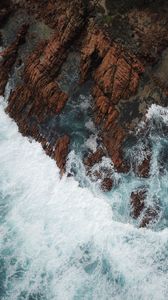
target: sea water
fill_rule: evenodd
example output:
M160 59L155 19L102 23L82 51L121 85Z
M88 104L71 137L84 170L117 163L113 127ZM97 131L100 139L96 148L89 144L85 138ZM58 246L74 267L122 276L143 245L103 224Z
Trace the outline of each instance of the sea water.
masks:
M5 103L1 96L0 101L0 300L112 300L166 300L168 296L168 239L167 218L168 208L167 173L166 168L161 176L158 172L157 158L162 147L167 147L166 136L160 137L155 134L151 135L153 151L150 177L145 181L136 178L131 174L119 177L119 184L111 193L103 194L96 186L92 187L88 184L81 186L82 176L86 182L86 175L81 166L79 180L64 176L61 180L55 162L46 156L40 144L25 137L20 134L16 125L4 111ZM138 227L135 221L131 220L129 202L131 191L145 183L149 190L148 201L152 201L154 194L159 198L162 213L158 222L152 227L147 229ZM148 113L148 118L159 118L163 122L167 122L168 116L167 110L153 105ZM81 164L78 154L70 152L69 163Z

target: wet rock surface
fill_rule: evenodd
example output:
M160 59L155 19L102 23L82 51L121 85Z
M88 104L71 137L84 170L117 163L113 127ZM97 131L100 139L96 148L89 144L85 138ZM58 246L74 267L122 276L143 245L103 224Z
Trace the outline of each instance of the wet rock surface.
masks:
M146 112L151 104L155 103L163 106L167 105L168 95L167 76L168 18L168 6L166 1L151 1L147 3L142 1L87 1L36 1L32 0L22 1L8 1L0 3L0 21L4 43L1 55L0 91L3 95L9 78L15 78L8 101L7 112L17 123L21 133L34 138L41 143L46 153L55 159L62 173L65 172L66 159L69 149L73 150L72 145L75 145L75 138L80 140L78 148L82 148L81 153L85 155L84 163L86 167L86 171L94 181L102 179L100 185L105 192L113 187L113 170L126 173L131 169L137 177L147 179L150 175L151 157L147 149L144 158L133 166L125 156L124 147L129 136L137 136L137 127L141 121L146 122L146 132L148 132L148 125L145 119ZM96 129L81 129L85 120L87 102L80 96L84 89L84 95L89 95L89 110L90 117ZM100 142L92 152L82 146L83 140L96 133L99 137ZM107 168L102 166L98 170L96 166L103 163L106 159L111 161L112 167ZM84 108L78 111L78 103L74 114L75 100L80 98L80 106ZM19 32L14 20L21 21L21 28ZM66 117L81 125L72 124L68 125ZM29 25L29 27L23 23L24 18ZM145 138L149 139L149 134L144 133ZM66 125L66 132L63 128L63 121ZM70 118L71 112L76 118ZM13 28L13 32L6 35Z
M131 193L131 202L130 200L131 207L131 214L134 219L138 219L139 217L139 227L146 227L152 225L152 223L157 222L159 217L160 211L157 201L155 201L153 202L153 206L147 201L148 197L148 191L146 188L142 188L138 190Z
M114 181L113 178L114 174L114 170L113 166L108 159L105 150L103 147L99 147L95 152L92 151L88 156L84 158L84 163L87 173L87 174L91 179L92 181L97 182L99 183L99 187L105 192L107 192L111 190L114 185Z
M87 77L89 72L93 69L93 76L95 83L93 90L93 96L95 100L95 118L96 124L100 126L102 133L103 141L107 149L108 153L117 169L124 169L124 164L121 157L121 146L126 134L124 129L119 122L119 112L117 106L121 99L128 99L136 93L140 79L140 75L144 70L143 65L137 60L135 56L123 48L122 45L113 43L99 28L92 27L88 29L88 33L83 43L84 45L82 49L81 72L81 80L83 80Z
M102 148L98 148L100 149L97 149L97 151L90 154L90 156L89 154L87 158L85 158L84 163L85 165L89 167L93 167L96 163L99 163L102 159L102 158L104 155L103 149Z
M147 192L145 189L140 190L135 192L132 192L131 197L131 203L132 209L131 213L133 217L134 218L138 218L141 214L145 206L145 200Z
M106 192L111 190L113 186L113 182L112 178L107 178L103 179L103 180L101 184L101 187L104 192Z

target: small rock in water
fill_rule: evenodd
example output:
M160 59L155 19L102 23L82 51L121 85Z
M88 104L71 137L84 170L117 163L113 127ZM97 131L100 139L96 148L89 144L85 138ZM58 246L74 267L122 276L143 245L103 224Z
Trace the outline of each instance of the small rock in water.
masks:
M158 220L160 213L160 208L156 199L153 199L153 204L148 205L147 200L146 202L147 196L147 190L145 187L136 191L132 192L131 197L131 216L135 219L140 219L140 222L139 227L147 227L152 223L156 222Z
M112 189L113 185L113 180L110 178L106 178L102 181L101 186L102 190L105 192L110 191Z
M150 165L151 157L149 154L138 166L136 172L139 177L147 178L149 177L150 169Z
M104 155L103 150L104 149L100 148L95 151L97 152L92 153L86 157L85 161L84 159L84 164L88 167L93 167L94 165L95 164L100 162L103 156Z
M146 199L147 190L145 189L140 189L140 190L133 192L132 191L131 198L131 216L136 219L139 217L143 210L145 206L145 197Z

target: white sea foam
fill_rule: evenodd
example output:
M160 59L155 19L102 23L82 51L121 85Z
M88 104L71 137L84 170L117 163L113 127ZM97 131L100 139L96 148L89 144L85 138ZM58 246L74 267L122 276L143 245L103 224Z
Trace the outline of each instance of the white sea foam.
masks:
M0 110L0 209L1 214L0 229L0 244L1 264L0 283L1 299L6 300L42 300L109 300L113 299L120 300L126 299L145 300L166 300L168 292L168 260L167 256L168 238L168 229L158 232L143 229L139 230L129 224L125 224L114 221L111 207L102 194L95 195L85 188L80 188L77 182L72 178L63 177L60 181L59 172L54 161L47 157L38 143L32 142L18 133L17 125L4 113L1 97Z
M152 104L150 108L149 108L147 113L146 115L147 119L160 119L162 122L167 123L168 123L168 108L166 107L162 107L158 105L154 104Z
M85 123L85 127L89 129L93 132L95 133L96 132L96 128L94 122L91 120L89 120L89 121Z
M92 151L95 152L97 149L98 144L97 141L98 137L97 139L97 135L93 134L86 140L85 145L86 147Z

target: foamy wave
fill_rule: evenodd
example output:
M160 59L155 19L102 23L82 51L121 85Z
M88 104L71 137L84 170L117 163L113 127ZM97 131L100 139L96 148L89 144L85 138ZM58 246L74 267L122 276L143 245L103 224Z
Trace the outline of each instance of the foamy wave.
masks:
M46 156L39 144L21 136L15 123L6 115L1 100L0 107L0 210L1 214L0 223L0 250L1 260L0 291L2 300L38 299L43 300L75 300L79 299L104 300L141 299L166 300L168 292L168 259L167 255L168 233L167 228L159 233L145 230L138 230L134 226L114 221L113 214L109 201L98 191L96 195L86 188L80 188L77 182L72 177L68 178L64 177L60 180L59 171L53 160ZM122 198L124 204L135 181L130 183L126 179L122 186L121 190L115 191L111 199L112 203L115 196L119 198L116 193ZM105 166L108 161L104 161Z

